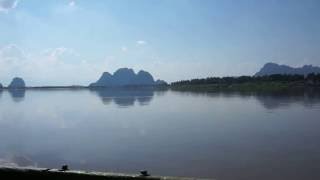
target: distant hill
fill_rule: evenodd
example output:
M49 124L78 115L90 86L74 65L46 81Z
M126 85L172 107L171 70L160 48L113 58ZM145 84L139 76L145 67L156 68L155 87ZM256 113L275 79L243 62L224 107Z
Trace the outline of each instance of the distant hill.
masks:
M23 79L18 77L15 77L11 82L8 87L10 89L17 89L24 88L26 87L25 83Z
M293 75L291 74L307 75L311 73L320 73L320 67L309 65L305 65L302 67L295 68L285 65L279 65L275 63L267 63L260 69L261 70L254 75L257 76L263 76L275 74L286 74Z
M149 72L141 70L136 74L133 70L134 69L125 68L121 68L119 69L113 73L113 75L108 72L104 72L97 82L93 83L88 86L93 87L103 87L124 86L132 86L130 85L136 86L153 85L157 85L166 84L166 82L159 80L155 81L153 77Z

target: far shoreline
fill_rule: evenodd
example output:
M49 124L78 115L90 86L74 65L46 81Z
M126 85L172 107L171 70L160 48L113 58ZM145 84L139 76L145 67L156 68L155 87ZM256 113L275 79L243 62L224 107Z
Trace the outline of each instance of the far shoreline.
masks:
M134 89L153 88L160 88L169 87L169 85L160 85L162 86L156 85L136 85L118 86L97 86L93 87L89 86L77 86L71 85L73 86L34 86L18 87L14 88L6 87L1 87L0 90L23 90L42 89L90 89L94 90L96 89L100 90L107 89Z
M176 85L172 84L168 85L141 85L119 86L98 86L94 87L88 86L74 86L76 85L68 86L34 86L14 88L4 87L0 88L0 90L16 91L23 90L91 90L95 91L95 90L99 91L110 90L142 90L146 89L159 90L185 91L210 92L219 92L242 91L251 92L278 91L294 89L306 90L311 89L320 89L320 84L313 84L313 85L301 82L251 82L249 83L242 83L220 84L192 84Z

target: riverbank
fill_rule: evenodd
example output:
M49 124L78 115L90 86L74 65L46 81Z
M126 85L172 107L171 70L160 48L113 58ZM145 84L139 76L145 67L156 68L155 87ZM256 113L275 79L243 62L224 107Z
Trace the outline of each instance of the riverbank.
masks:
M228 92L236 91L245 92L267 92L288 90L293 89L297 90L320 89L320 84L309 84L305 82L301 81L296 82L249 82L241 83L205 84L174 84L162 86L135 86L103 87L76 86L49 86L31 87L17 88L11 89L6 87L0 88L0 90L64 90L62 89L71 90L81 90L85 89L102 91L105 90L141 90L148 89L164 91L162 90L184 91L188 91L211 92L219 92L223 91Z
M121 180L125 179L130 180L202 180L198 178L171 177L159 176L146 176L134 174L113 173L103 172L97 172L77 171L73 170L63 171L56 169L34 168L24 168L4 167L0 167L0 179L32 179L32 180L36 179L57 180L97 180L101 179L108 180Z
M319 88L320 90L320 86L310 85L308 85L302 82L250 82L249 83L245 83L223 84L198 84L176 85L171 85L170 88L171 90L180 91L197 91L210 92L231 91L244 91L242 92L258 91L262 92L269 91L280 91L292 89L300 89L298 90L306 89L310 89Z

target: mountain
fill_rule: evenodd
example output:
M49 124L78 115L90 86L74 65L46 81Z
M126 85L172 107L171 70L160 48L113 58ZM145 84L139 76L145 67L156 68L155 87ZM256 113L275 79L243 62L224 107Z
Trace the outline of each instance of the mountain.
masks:
M11 82L9 86L7 87L10 89L16 89L25 88L25 83L23 79L18 77L15 77Z
M105 84L110 84L108 85L112 86L114 82L113 77L110 73L106 72L104 72L100 78L96 83L92 83L90 86L99 86Z
M302 67L300 67L296 68L285 65L279 65L275 63L267 63L260 69L261 70L254 75L257 76L262 76L276 74L292 74L307 75L311 73L320 73L320 67L309 65L305 65Z
M0 82L0 90L1 88L2 90L3 86Z
M149 72L141 70L136 74L133 70L134 69L124 68L120 68L112 74L108 73L109 72L104 72L97 82L88 85L91 87L100 87L129 86L154 85L159 85L159 82L165 82L161 80L155 81L153 77Z
M142 84L140 85L147 84L155 84L155 82L152 75L148 72L141 70L140 70L137 75L136 78L135 83L138 84Z
M154 83L157 85L168 85L166 81L162 80L158 80Z

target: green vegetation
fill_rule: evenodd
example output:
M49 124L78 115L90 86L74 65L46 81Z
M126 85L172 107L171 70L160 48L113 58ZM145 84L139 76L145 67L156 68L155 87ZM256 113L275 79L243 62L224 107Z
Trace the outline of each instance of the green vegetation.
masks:
M309 74L308 76L298 75L288 75L274 74L276 75L264 76L251 76L229 77L213 77L201 79L195 79L175 82L170 84L171 90L186 91L204 91L208 92L221 91L272 91L285 90L291 88L320 87L320 74Z

